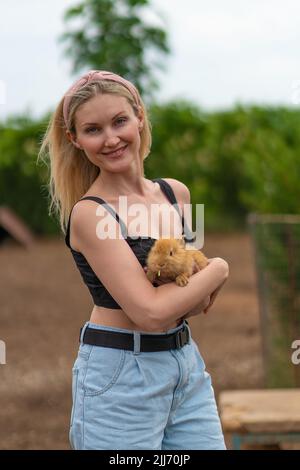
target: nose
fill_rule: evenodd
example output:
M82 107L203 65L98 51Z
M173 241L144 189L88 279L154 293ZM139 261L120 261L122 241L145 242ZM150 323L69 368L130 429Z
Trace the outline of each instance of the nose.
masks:
M104 147L110 148L114 148L115 147L119 144L120 140L120 139L117 135L110 131L106 133L104 143Z
M165 265L165 263L161 264L158 264L158 269L162 269Z

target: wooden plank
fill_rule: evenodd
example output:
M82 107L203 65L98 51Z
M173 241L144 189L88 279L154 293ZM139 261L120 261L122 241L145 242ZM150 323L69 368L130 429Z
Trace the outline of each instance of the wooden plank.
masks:
M251 433L278 432L282 433L293 432L300 432L300 389L270 389L266 390L259 390L225 391L220 393L219 400L220 415L224 432L247 433Z
M16 240L23 245L28 248L34 244L35 238L32 232L21 219L21 218L14 213L9 207L5 206L0 206L0 226L12 237Z

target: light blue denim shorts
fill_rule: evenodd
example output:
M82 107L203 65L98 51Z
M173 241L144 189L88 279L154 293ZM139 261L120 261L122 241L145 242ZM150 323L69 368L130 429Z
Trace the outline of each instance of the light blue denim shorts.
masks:
M115 450L184 450L195 449L210 450L214 449L225 450L225 445L210 376L205 369L205 365L197 346L191 337L188 343L183 348L156 352L139 352L139 334L135 331L135 351L96 346L81 343L86 326L102 330L134 333L130 330L108 327L87 322L82 330L79 350L73 369L72 395L73 401L69 436L72 449ZM178 330L183 326L179 326L161 335L172 333Z

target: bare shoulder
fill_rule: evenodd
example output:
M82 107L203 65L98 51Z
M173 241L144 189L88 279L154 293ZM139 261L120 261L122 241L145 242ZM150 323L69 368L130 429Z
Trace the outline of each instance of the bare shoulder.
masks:
M190 192L188 187L183 183L175 179L171 178L163 178L165 181L169 183L173 190L177 200L179 204L189 204L190 202Z
M98 202L93 200L87 199L89 200L80 200L73 206L72 215L72 224L74 228L79 227L83 228L84 227L89 226L95 222L97 218L97 212L100 205L105 211L103 206Z
M70 223L70 244L73 249L81 253L81 244L82 238L96 234L97 223L104 217L110 217L109 222L110 226L115 225L115 229L117 230L117 222L107 211L103 206L93 200L79 200L74 205L71 212Z

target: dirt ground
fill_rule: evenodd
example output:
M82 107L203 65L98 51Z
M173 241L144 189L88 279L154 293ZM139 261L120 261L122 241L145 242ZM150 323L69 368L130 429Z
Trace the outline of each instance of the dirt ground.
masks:
M69 449L68 436L68 427L71 403L71 370L77 350L79 328L89 317L92 307L89 294L76 268L71 254L61 239L42 239L29 251L9 241L0 246L0 296L1 300L0 339L6 343L6 365L0 365L0 449ZM212 378L217 398L221 390L230 389L257 388L263 386L262 360L254 266L251 242L247 234L206 235L204 251L208 257L220 256L225 258L230 266L230 277L208 315L200 315L190 321L194 338L200 349Z

